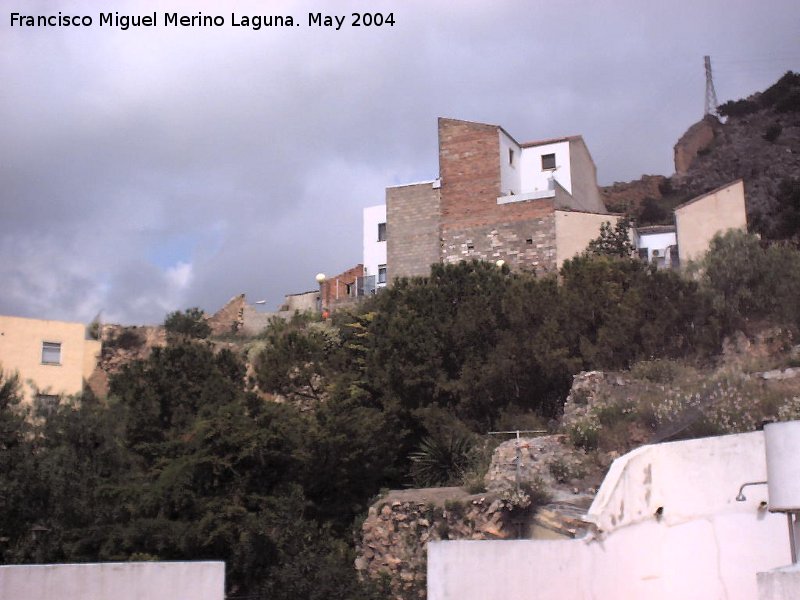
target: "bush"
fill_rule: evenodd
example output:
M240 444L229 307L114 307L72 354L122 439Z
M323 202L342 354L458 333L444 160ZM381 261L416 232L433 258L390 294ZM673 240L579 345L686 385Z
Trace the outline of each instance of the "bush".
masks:
M466 436L457 434L452 434L440 437L423 439L418 450L410 455L411 465L411 476L416 487L430 487L460 484L475 462L476 456L474 443L472 439Z
M764 139L769 142L775 142L782 132L782 128L779 124L775 123L767 127L763 136Z
M206 321L204 312L200 308L195 307L184 310L184 312L178 311L169 314L165 319L164 326L168 334L176 335L188 338L201 339L207 338L211 332L211 328Z

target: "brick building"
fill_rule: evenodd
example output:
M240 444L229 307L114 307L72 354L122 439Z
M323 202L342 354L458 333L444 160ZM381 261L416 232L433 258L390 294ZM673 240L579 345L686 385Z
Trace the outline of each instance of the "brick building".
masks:
M442 118L438 122L439 178L431 181L391 187L386 189L386 278L426 275L432 263L475 259L491 261L503 260L512 268L523 268L544 272L556 270L561 262L584 249L589 240L598 236L600 223L614 219L606 210L597 185L595 165L582 138L574 136L520 144L499 126Z

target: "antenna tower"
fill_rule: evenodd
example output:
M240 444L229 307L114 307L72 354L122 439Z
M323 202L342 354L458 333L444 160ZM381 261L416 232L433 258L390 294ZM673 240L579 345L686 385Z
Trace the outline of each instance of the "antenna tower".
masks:
M704 115L707 115L716 113L718 103L713 81L711 62L710 56L706 55L704 58L706 83L705 100L705 106Z

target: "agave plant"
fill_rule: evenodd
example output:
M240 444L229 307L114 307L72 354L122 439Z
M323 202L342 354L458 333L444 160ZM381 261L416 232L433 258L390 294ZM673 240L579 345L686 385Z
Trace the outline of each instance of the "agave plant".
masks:
M421 442L418 450L412 453L409 457L412 463L410 474L416 487L428 487L452 485L456 485L461 483L465 475L473 466L477 458L474 441L468 436L460 434L448 434L435 438L425 438Z

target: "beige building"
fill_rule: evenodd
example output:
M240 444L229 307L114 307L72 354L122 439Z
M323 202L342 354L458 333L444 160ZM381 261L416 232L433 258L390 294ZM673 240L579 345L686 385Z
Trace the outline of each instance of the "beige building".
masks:
M596 213L561 210L555 210L556 265L560 269L564 262L586 251L587 247L591 241L599 237L601 227L605 222L613 226L622 215L600 214Z
M84 383L96 367L101 349L101 341L87 338L87 327L81 323L34 319L0 315L0 367L6 374L17 372L23 389L25 401L32 402L37 399L44 403L53 401L57 396L77 394L83 391Z
M682 264L689 260L699 259L708 250L711 239L718 233L723 233L730 229L747 230L744 184L741 179L688 201L674 210L680 260Z

